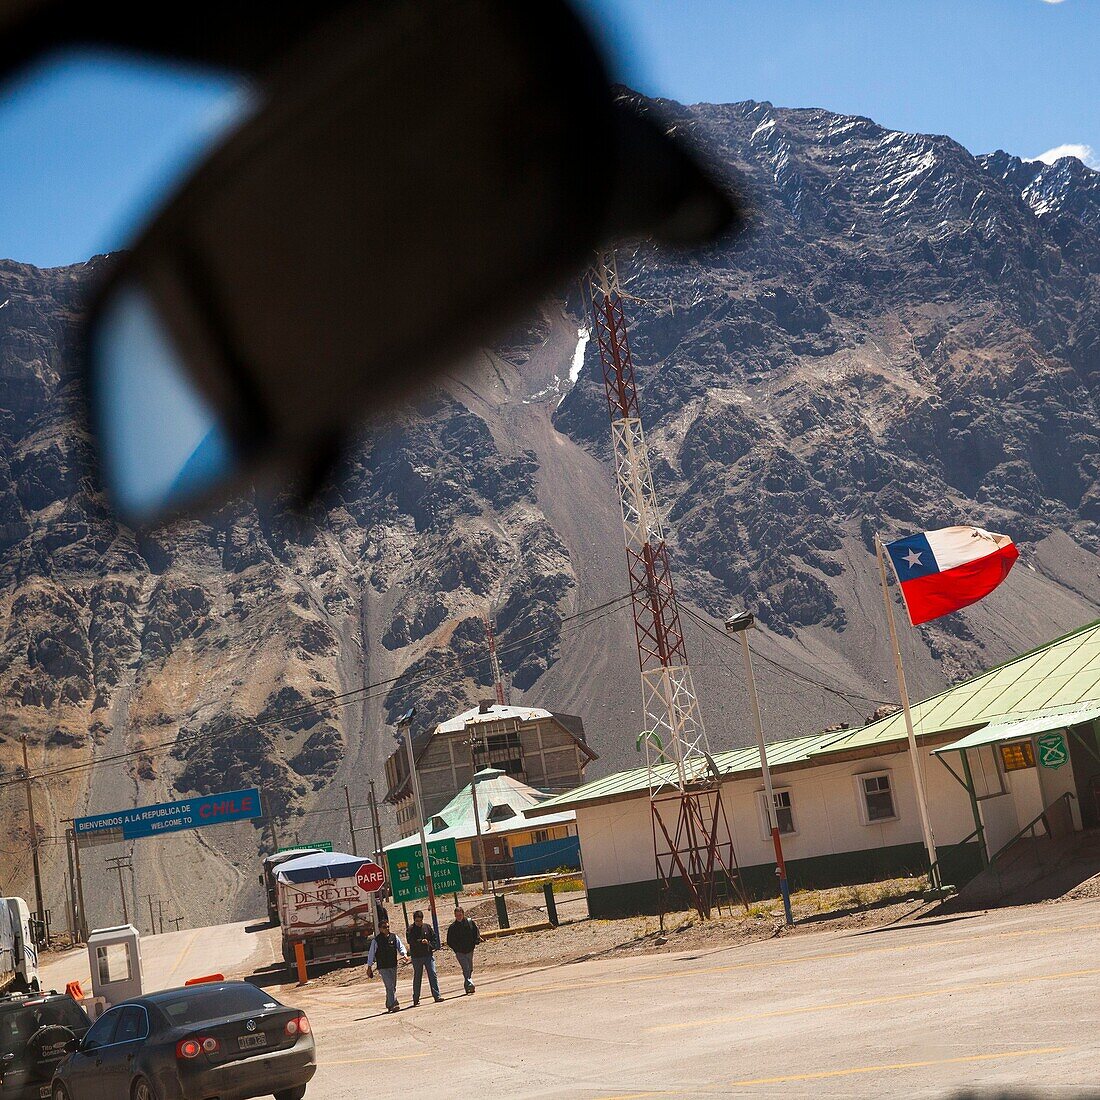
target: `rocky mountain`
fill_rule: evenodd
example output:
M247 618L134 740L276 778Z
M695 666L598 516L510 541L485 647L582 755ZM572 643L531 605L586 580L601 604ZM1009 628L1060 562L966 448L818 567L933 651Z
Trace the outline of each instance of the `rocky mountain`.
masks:
M281 838L347 840L343 786L360 802L392 746L386 725L412 703L425 725L488 693L489 669L481 618L492 605L512 698L583 714L601 771L633 764L640 711L617 503L608 462L607 412L580 294L571 288L411 404L368 427L316 512L297 516L280 501L243 500L209 518L138 536L115 525L89 474L71 343L82 300L107 258L47 272L4 261L0 273L0 784L13 778L25 733L34 768L52 772L40 791L40 834L58 836L62 817L259 783ZM645 103L702 146L750 204L750 228L740 237L689 257L648 248L620 250L642 406L683 602L717 622L733 606L752 606L764 627L754 638L772 737L859 721L893 697L872 538L968 520L1013 534L1023 558L996 598L904 636L913 690L924 693L1096 617L1100 508L1096 399L1100 373L1100 177L1073 159L1042 166L1000 152L977 158L948 138L890 132L867 119L753 103L691 106ZM167 837L137 852L134 892L172 899L194 924L254 910L257 832L248 825ZM688 641L713 746L746 743L744 691L726 639L691 622ZM1 785L0 890L28 889L21 788ZM48 845L48 894L61 906L61 849ZM89 902L111 917L118 902L104 879Z

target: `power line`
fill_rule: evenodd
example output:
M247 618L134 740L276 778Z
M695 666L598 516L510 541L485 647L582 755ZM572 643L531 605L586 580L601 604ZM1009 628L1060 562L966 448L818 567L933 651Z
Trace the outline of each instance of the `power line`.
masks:
M410 676L405 672L393 677L328 697L324 701L264 719L256 718L239 721L221 730L206 733L180 734L176 738L90 761L42 771L30 776L31 780L49 778L105 766L116 765L141 757L150 757L169 752L182 744L215 740L241 730L261 728L281 724L303 717L320 716L342 707L375 699L400 681L412 689L435 679L438 673L432 669ZM584 629L620 610L632 597L627 594L561 618L556 625L544 627L499 646L498 652L506 653L553 633L570 624L575 624L575 629ZM456 657L451 668L468 670L480 664L480 660L464 660ZM0 781L0 790L24 782L23 777Z
M878 704L894 705L894 701L876 698L854 691L845 691L811 677L758 652L754 653L758 659L806 683L811 684L841 699L858 711L851 699L857 699ZM686 605L683 609L686 615L698 624L729 640L729 636L721 629Z

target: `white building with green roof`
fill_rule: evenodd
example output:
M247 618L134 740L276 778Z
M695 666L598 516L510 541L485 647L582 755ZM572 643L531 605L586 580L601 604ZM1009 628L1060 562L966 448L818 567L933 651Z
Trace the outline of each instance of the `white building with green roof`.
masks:
M944 881L963 883L1037 816L1060 806L1075 829L1100 827L1100 621L1076 631L914 705L912 714ZM778 741L767 747L791 889L854 882L927 870L903 717L900 712L860 728ZM524 811L532 821L567 810L575 811L593 917L652 911L658 896L646 768L607 775ZM753 746L716 754L726 824L721 842L733 841L742 884L750 896L775 896L775 872L757 750Z

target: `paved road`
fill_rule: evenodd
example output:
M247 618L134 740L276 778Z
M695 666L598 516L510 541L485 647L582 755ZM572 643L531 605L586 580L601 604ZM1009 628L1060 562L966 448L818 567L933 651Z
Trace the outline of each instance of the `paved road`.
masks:
M991 912L859 932L825 933L690 954L615 959L483 977L473 997L462 997L454 965L448 960L442 978L447 1001L385 1015L379 980L343 986L273 987L277 997L308 1010L318 1038L320 1067L308 1100L348 1100L415 1090L436 1100L489 1096L614 1098L724 1096L945 1096L965 1087L992 1094L1028 1084L1047 1093L1097 1095L1100 1078L1100 900ZM142 948L151 985L175 984L192 975L270 962L270 937L245 935L242 924L148 938ZM51 964L50 981L78 976L78 955ZM401 1001L408 1006L410 971L401 976Z
M307 1008L318 1034L320 1066L309 1100L348 1100L364 1095L365 1082L376 1096L410 1090L437 1098L502 1095L512 1097L769 1096L944 1096L964 1087L995 1091L1022 1085L1096 1093L1100 1075L1100 902L1090 901L1005 911L860 933L826 933L697 954L606 960L499 977L480 983L476 994L385 1016L378 981L345 988L284 989L281 996ZM459 984L449 966L443 993L456 995Z
M181 985L189 979L216 972L229 974L242 972L267 964L276 957L276 942L271 934L251 934L245 932L245 922L222 926L194 929L142 937L141 948L145 989L151 990ZM50 960L43 968L44 986L63 990L68 981L79 980L86 992L91 989L87 950L82 948Z

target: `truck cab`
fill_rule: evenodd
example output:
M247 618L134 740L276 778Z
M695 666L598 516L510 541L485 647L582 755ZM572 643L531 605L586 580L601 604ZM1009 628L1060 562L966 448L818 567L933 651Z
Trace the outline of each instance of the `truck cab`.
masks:
M26 901L19 897L0 898L0 990L8 988L16 992L37 992L40 987L38 968L38 951L33 932L31 913Z

